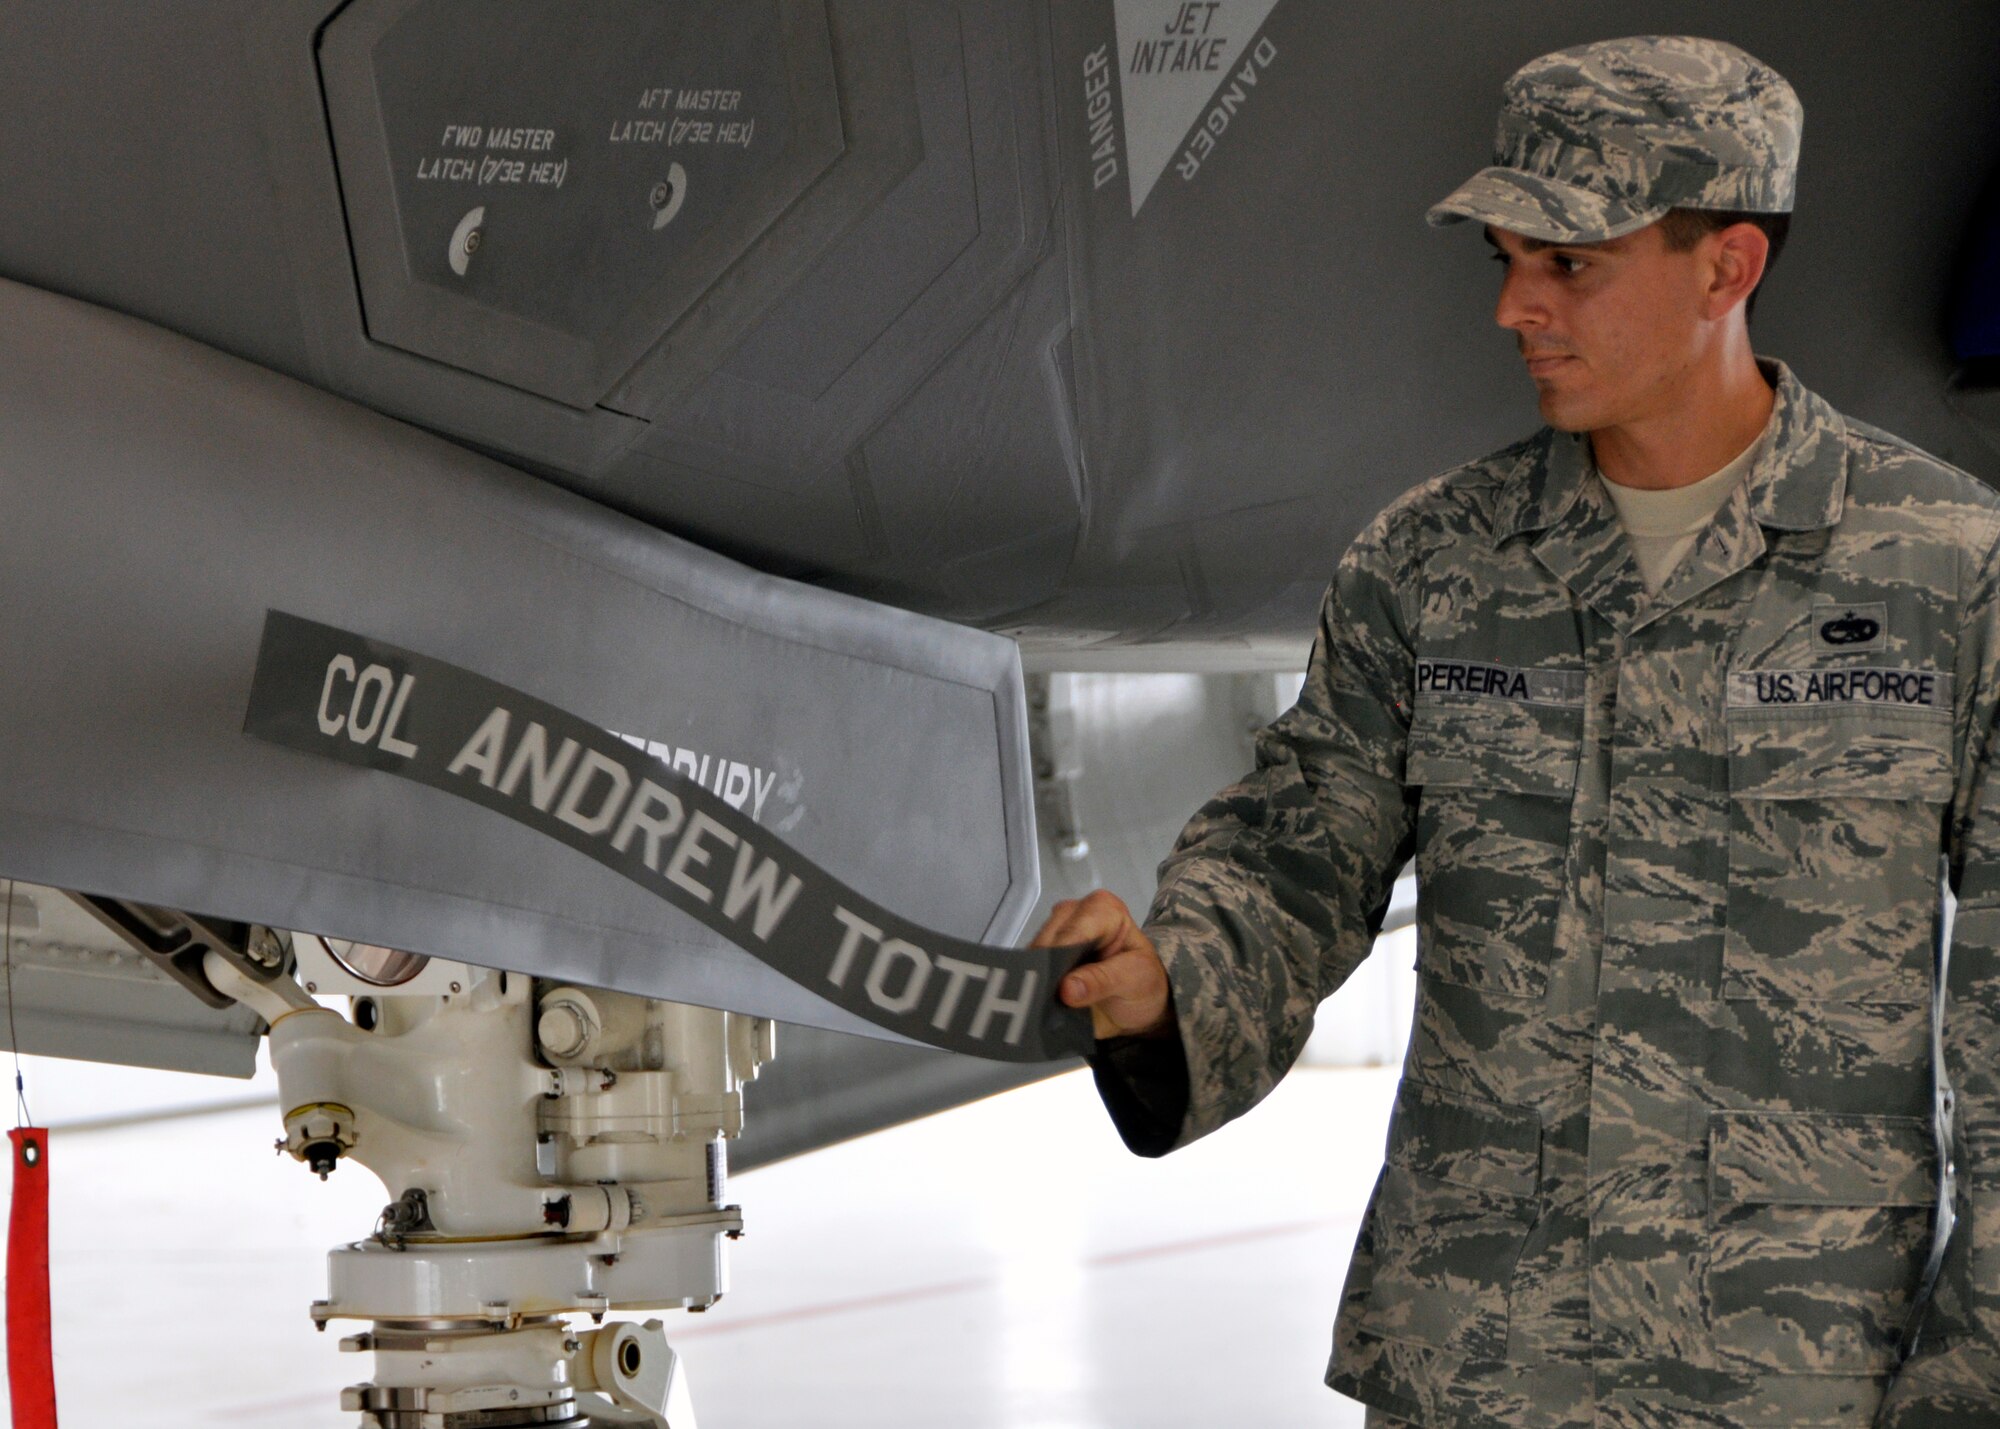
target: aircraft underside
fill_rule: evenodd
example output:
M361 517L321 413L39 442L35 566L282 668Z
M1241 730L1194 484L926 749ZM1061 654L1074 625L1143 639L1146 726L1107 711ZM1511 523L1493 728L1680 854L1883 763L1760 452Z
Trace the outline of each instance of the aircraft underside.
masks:
M1990 5L1628 4L1479 10L1287 0L197 0L165 5L0 6L0 883L9 920L10 1014L22 1050L244 1076L268 1036L288 1151L311 1171L383 1178L382 1222L334 1256L319 1321L358 1320L375 1375L346 1405L385 1429L692 1422L665 1330L605 1315L713 1303L740 1219L724 1170L800 1152L1048 1073L1089 1043L1049 998L1063 958L1010 947L1049 900L1108 885L1137 904L1185 814L1250 763L1250 732L1286 707L1338 552L1397 493L1534 425L1476 238L1426 232L1421 213L1484 157L1499 80L1524 58L1574 40L1645 29L1725 34L1786 72L1812 115L1793 237L1756 314L1755 338L1834 402L1986 477L2000 479L2000 218L1980 204L2000 135L2000 12Z

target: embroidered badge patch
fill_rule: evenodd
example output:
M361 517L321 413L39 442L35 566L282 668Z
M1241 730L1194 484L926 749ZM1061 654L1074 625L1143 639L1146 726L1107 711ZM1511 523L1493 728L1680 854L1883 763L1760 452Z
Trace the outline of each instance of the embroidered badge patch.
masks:
M1887 608L1885 603L1875 602L1850 605L1816 605L1811 612L1811 644L1815 651L1829 653L1858 653L1884 648L1887 637Z
M1583 671L1531 669L1457 660L1421 659L1416 664L1416 691L1420 697L1426 694L1465 694L1532 704L1579 707L1584 703L1585 679Z
M1731 672L1728 678L1728 703L1731 708L1781 708L1860 704L1947 711L1952 704L1952 675L1935 671L1876 669L1805 669Z

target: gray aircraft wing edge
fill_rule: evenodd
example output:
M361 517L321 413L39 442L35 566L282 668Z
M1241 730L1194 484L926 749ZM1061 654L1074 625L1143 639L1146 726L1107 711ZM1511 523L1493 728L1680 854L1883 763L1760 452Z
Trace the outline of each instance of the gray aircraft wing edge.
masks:
M0 281L0 424L8 433L0 484L10 515L0 532L0 822L0 875L856 1032L872 1030L611 873L480 807L249 740L240 728L265 612L278 607L432 653L549 700L683 762L828 871L923 925L969 939L1009 941L1035 904L1038 882L1020 667L1011 641L766 576L411 428L150 325L43 291Z

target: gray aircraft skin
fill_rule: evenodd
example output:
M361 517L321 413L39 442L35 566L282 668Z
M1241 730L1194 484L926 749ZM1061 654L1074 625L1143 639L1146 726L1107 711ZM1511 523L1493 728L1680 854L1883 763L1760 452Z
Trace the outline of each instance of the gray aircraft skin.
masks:
M1808 113L1793 239L1760 299L1755 338L1837 404L1987 478L2000 478L2000 393L1962 378L1942 336L1965 230L2000 149L2000 7L1688 3L1474 7L1297 0L608 0L556 7L527 0L74 0L0 8L0 391L20 420L0 424L0 488L17 511L8 670L60 688L39 703L20 693L6 781L42 812L0 839L1 875L474 958L496 920L336 893L334 865L446 845L427 824L396 850L333 822L282 894L232 864L54 838L50 814L119 798L139 835L180 838L174 811L204 797L149 716L102 724L113 758L88 767L50 730L116 685L73 657L133 659L135 629L242 659L241 629L281 583L231 561L240 529L309 540L308 506L334 552L369 538L345 499L385 471L414 508L428 492L562 526L574 552L614 544L655 588L777 592L799 623L859 621L849 653L920 647L946 685L973 665L997 724L961 759L949 691L904 705L899 740L945 739L937 771L885 784L867 757L828 779L793 831L806 852L963 937L1014 937L1037 901L1027 808L1039 793L1018 721L1021 681L989 636L1011 637L1037 670L1296 669L1331 565L1369 515L1423 477L1523 434L1536 420L1511 339L1489 323L1496 282L1476 233L1426 230L1422 211L1486 160L1501 80L1538 52L1616 33L1686 31L1734 40L1790 77ZM939 1055L888 1043L852 1053L853 1115L813 1116L857 1027L791 994L711 938L635 981L613 946L688 931L621 907L592 926L590 891L552 889L512 965L554 971L832 1028L774 1067L770 1104L808 1107L768 1152L791 1151L1018 1077L992 1068L922 1080ZM556 635L605 613L574 559L527 593L511 589L502 552L468 550L471 587L521 612L513 628L467 636L415 590L377 584L371 633L502 675L561 665L561 687L606 723L648 672ZM704 655L713 742L799 739L758 710L800 697L798 669L770 653L734 664ZM449 815L457 893L492 912L494 868L476 810ZM947 794L988 815L878 846L853 831ZM228 567L235 604L158 605L177 554L192 583ZM253 426L267 463L290 435L298 472L259 495L245 446ZM275 765L241 764L226 776L268 802L326 792L258 783ZM671 671L676 639L638 604L616 616L663 642L644 657ZM1139 829L1091 829L1101 857ZM292 837L255 799L258 838ZM231 684L180 708L226 712ZM173 460L110 460L149 441ZM216 719L187 748L225 750ZM28 550L30 529L73 544Z
M1993 400L1955 390L1942 319L1968 215L2000 149L2000 9L1972 0L1916 6L1696 3L1475 7L1252 0L1186 7L1173 0L632 0L557 7L521 0L192 0L171 4L0 4L0 275L129 313L461 443L757 568L1017 636L1030 656L1081 669L1087 647L1153 646L1134 659L1157 669L1252 663L1257 639L1295 656L1334 558L1370 513L1425 476L1515 438L1536 424L1510 340L1487 322L1496 284L1475 233L1426 231L1422 211L1486 160L1501 79L1541 51L1618 33L1682 31L1730 38L1791 78L1808 114L1793 241L1759 305L1757 338L1839 406L1989 478L2000 474ZM451 269L453 234L472 210L485 210L464 275Z

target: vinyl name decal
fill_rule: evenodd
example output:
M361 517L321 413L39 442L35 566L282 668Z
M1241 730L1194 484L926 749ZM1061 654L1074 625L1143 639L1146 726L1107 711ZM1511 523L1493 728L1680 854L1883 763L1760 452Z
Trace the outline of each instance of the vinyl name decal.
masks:
M1089 1015L1056 1002L1056 983L1081 959L1082 949L1014 949L983 946L921 928L848 888L722 796L633 743L539 699L445 662L282 612L267 613L244 729L249 734L298 751L409 779L475 802L571 847L650 891L792 980L866 1020L921 1042L996 1060L1034 1062L1088 1053L1094 1045Z

